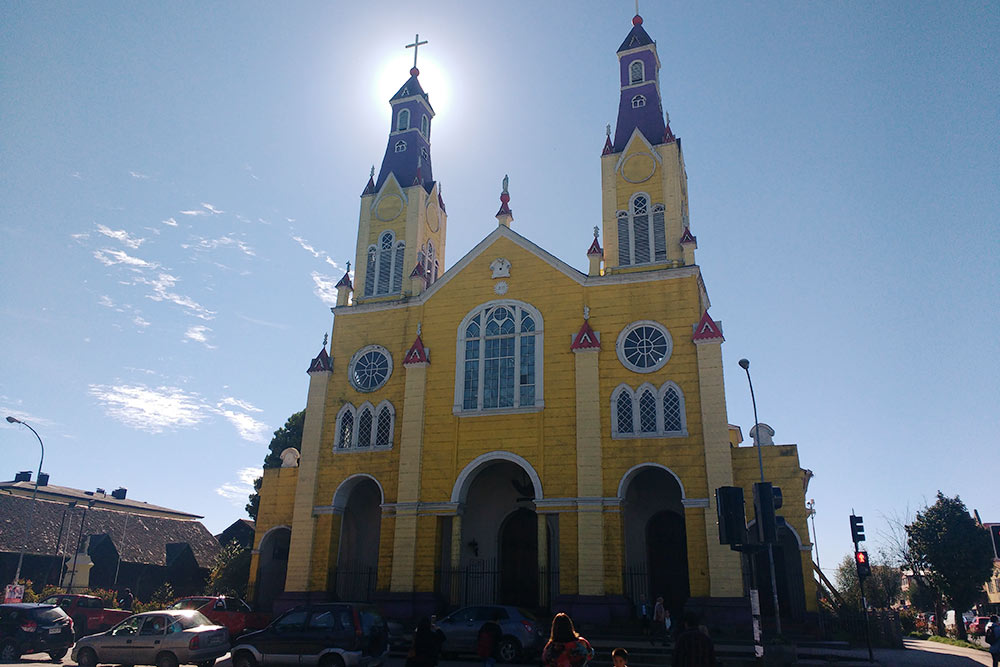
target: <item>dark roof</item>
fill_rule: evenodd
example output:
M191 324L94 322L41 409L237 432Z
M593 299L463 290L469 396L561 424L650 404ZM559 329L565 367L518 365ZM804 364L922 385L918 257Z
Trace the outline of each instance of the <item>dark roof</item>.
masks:
M220 549L219 543L201 523L195 520L163 517L93 507L86 511L86 522L83 526L83 535L106 535L121 555L123 562L159 565L168 565L168 545L188 544L200 568L210 568ZM24 547L23 541L26 521L31 517L30 537L26 553L56 555L61 523L65 517L62 534L63 550L72 552L79 535L86 505L70 508L67 504L0 493L0 552L17 553Z
M74 501L86 503L92 500L98 505L107 508L113 507L125 512L147 513L151 512L169 514L177 518L194 519L204 518L202 516L132 499L118 499L109 494L104 494L48 484L38 487L38 499L45 499L57 502L64 502ZM23 496L30 495L35 487L35 482L18 482L6 481L0 483L0 493L5 489L16 489L19 495Z
M617 51L618 53L643 46L650 45L654 43L648 34L640 24L634 26Z
M424 102L430 107L429 98L425 91L422 88L416 75L411 75L409 79L402 85L395 95L390 98L390 102L397 100L415 96L419 96L423 98Z

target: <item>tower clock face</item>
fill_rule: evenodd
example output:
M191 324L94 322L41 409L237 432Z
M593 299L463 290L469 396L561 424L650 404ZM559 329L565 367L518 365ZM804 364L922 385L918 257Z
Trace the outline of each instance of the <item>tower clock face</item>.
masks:
M426 218L426 224L429 230L433 233L437 233L440 226L440 218L439 220L440 212L436 206L434 209L428 211Z

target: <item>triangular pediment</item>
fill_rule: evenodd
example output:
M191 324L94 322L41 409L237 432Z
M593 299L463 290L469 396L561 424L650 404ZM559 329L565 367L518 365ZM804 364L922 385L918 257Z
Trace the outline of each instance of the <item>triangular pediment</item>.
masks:
M635 128L621 153L620 157L615 166L615 171L619 172L627 158L638 153L646 153L651 154L658 165L662 164L662 159L651 143L639 129Z
M395 176L394 172L389 172L381 187L376 193L376 195L371 204L371 209L374 210L379 201L387 194L396 194L400 196L405 204L408 203L408 198L404 190Z

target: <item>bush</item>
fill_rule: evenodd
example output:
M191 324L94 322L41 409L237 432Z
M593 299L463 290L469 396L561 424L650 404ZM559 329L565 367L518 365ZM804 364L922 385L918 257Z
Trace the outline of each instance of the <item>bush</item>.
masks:
M912 633L917 630L917 620L916 613L912 608L901 611L899 616L902 632L907 634Z

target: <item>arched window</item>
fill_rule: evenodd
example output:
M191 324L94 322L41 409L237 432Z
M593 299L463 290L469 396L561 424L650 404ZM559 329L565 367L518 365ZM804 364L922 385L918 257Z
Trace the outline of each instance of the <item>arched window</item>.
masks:
M655 434L657 431L657 399L652 388L640 389L638 401L639 417L639 429L642 434Z
M632 108L640 108L646 106L646 100L645 96L641 95L637 95L632 98L631 102Z
M611 393L611 425L612 437L616 439L663 437L680 437L687 436L685 412L683 394L675 382L668 381L658 389L647 383L634 392L628 385L621 384Z
M397 141L394 147L394 151L397 153L404 152L406 151L407 146L405 141L399 140L401 141Z
M542 378L542 323L540 313L529 305L511 300L500 300L481 306L466 316L459 328L457 341L458 361L456 377L455 413L500 410L534 409L543 407Z
M634 432L633 409L633 396L630 388L622 384L613 394L611 403L612 411L613 435L630 435Z
M426 114L423 114L421 120L421 131L425 138L429 138L429 120Z
M640 83L644 81L644 65L642 61L636 60L631 63L629 67L629 84L635 84Z
M624 266L662 261L666 261L666 244L663 205L658 203L651 205L648 195L644 193L636 193L631 200L628 211L619 211L617 215L619 264Z
M398 114L397 123L397 131L404 131L409 129L410 111L406 109L402 109Z
M387 447L392 445L393 438L394 412L392 404L387 401L383 401L380 405L377 412L377 421L374 445L377 447Z
M400 293L402 284L403 258L405 251L405 244L402 240L396 244L394 235L390 230L380 234L378 246L372 245L368 250L365 280L365 296L377 296L396 293Z
M421 147L420 151L421 157L424 160L429 160L429 153L426 147Z
M345 404L338 415L336 449L348 449L353 445L354 429L354 407L350 404Z
M366 404L360 409L357 420L357 439L356 446L362 448L369 447L372 443L373 412L371 406Z
M672 382L667 382L660 390L663 415L663 430L665 434L684 434L686 430L686 420L683 396L678 386Z

